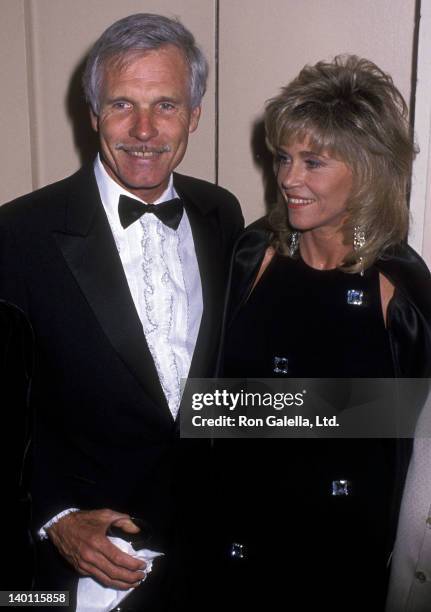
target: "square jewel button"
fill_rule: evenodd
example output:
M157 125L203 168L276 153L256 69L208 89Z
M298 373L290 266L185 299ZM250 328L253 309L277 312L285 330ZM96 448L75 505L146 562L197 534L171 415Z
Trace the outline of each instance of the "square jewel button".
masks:
M338 480L332 480L332 496L347 496L351 495L352 490L352 486L351 481L344 479Z
M276 374L288 374L288 358L284 357L282 357L274 356L273 367L273 372Z
M363 305L364 293L362 290L353 289L349 289L347 292L347 303L351 305L359 306Z

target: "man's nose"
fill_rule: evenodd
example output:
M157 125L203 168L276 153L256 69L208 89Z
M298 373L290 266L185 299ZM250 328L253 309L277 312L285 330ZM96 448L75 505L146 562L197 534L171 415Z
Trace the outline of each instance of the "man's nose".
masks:
M158 131L151 110L145 109L137 109L134 115L132 125L129 131L130 136L142 141L150 140L158 135Z

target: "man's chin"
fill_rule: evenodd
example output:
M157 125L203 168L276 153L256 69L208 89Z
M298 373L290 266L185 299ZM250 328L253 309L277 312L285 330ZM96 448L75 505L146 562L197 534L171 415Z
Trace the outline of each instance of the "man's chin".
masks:
M154 201L160 197L167 187L169 183L169 177L161 181L126 180L118 181L121 186L138 197L148 202Z
M150 191L161 187L169 184L170 171L156 173L142 172L138 173L134 172L120 172L109 169L108 173L119 185L128 190L148 190Z

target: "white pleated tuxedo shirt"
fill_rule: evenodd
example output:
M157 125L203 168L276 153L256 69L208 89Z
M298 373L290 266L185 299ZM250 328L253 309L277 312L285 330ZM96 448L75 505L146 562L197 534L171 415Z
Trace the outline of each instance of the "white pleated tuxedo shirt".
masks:
M117 247L134 304L142 324L146 340L155 364L161 385L173 417L176 418L181 398L181 379L188 375L201 320L203 307L201 282L190 223L185 210L177 231L167 227L154 214L145 214L138 220L125 229L121 225L118 213L118 205L120 194L142 201L124 189L109 176L98 156L93 167L101 198ZM159 199L154 202L154 206L178 196L174 188L172 174L168 187Z

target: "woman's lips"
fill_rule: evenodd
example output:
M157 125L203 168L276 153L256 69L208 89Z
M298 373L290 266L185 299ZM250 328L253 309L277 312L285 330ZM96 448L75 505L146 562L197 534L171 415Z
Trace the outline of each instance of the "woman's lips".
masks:
M311 204L315 202L315 200L311 198L309 198L291 197L287 196L286 201L288 208L293 209L297 209Z

